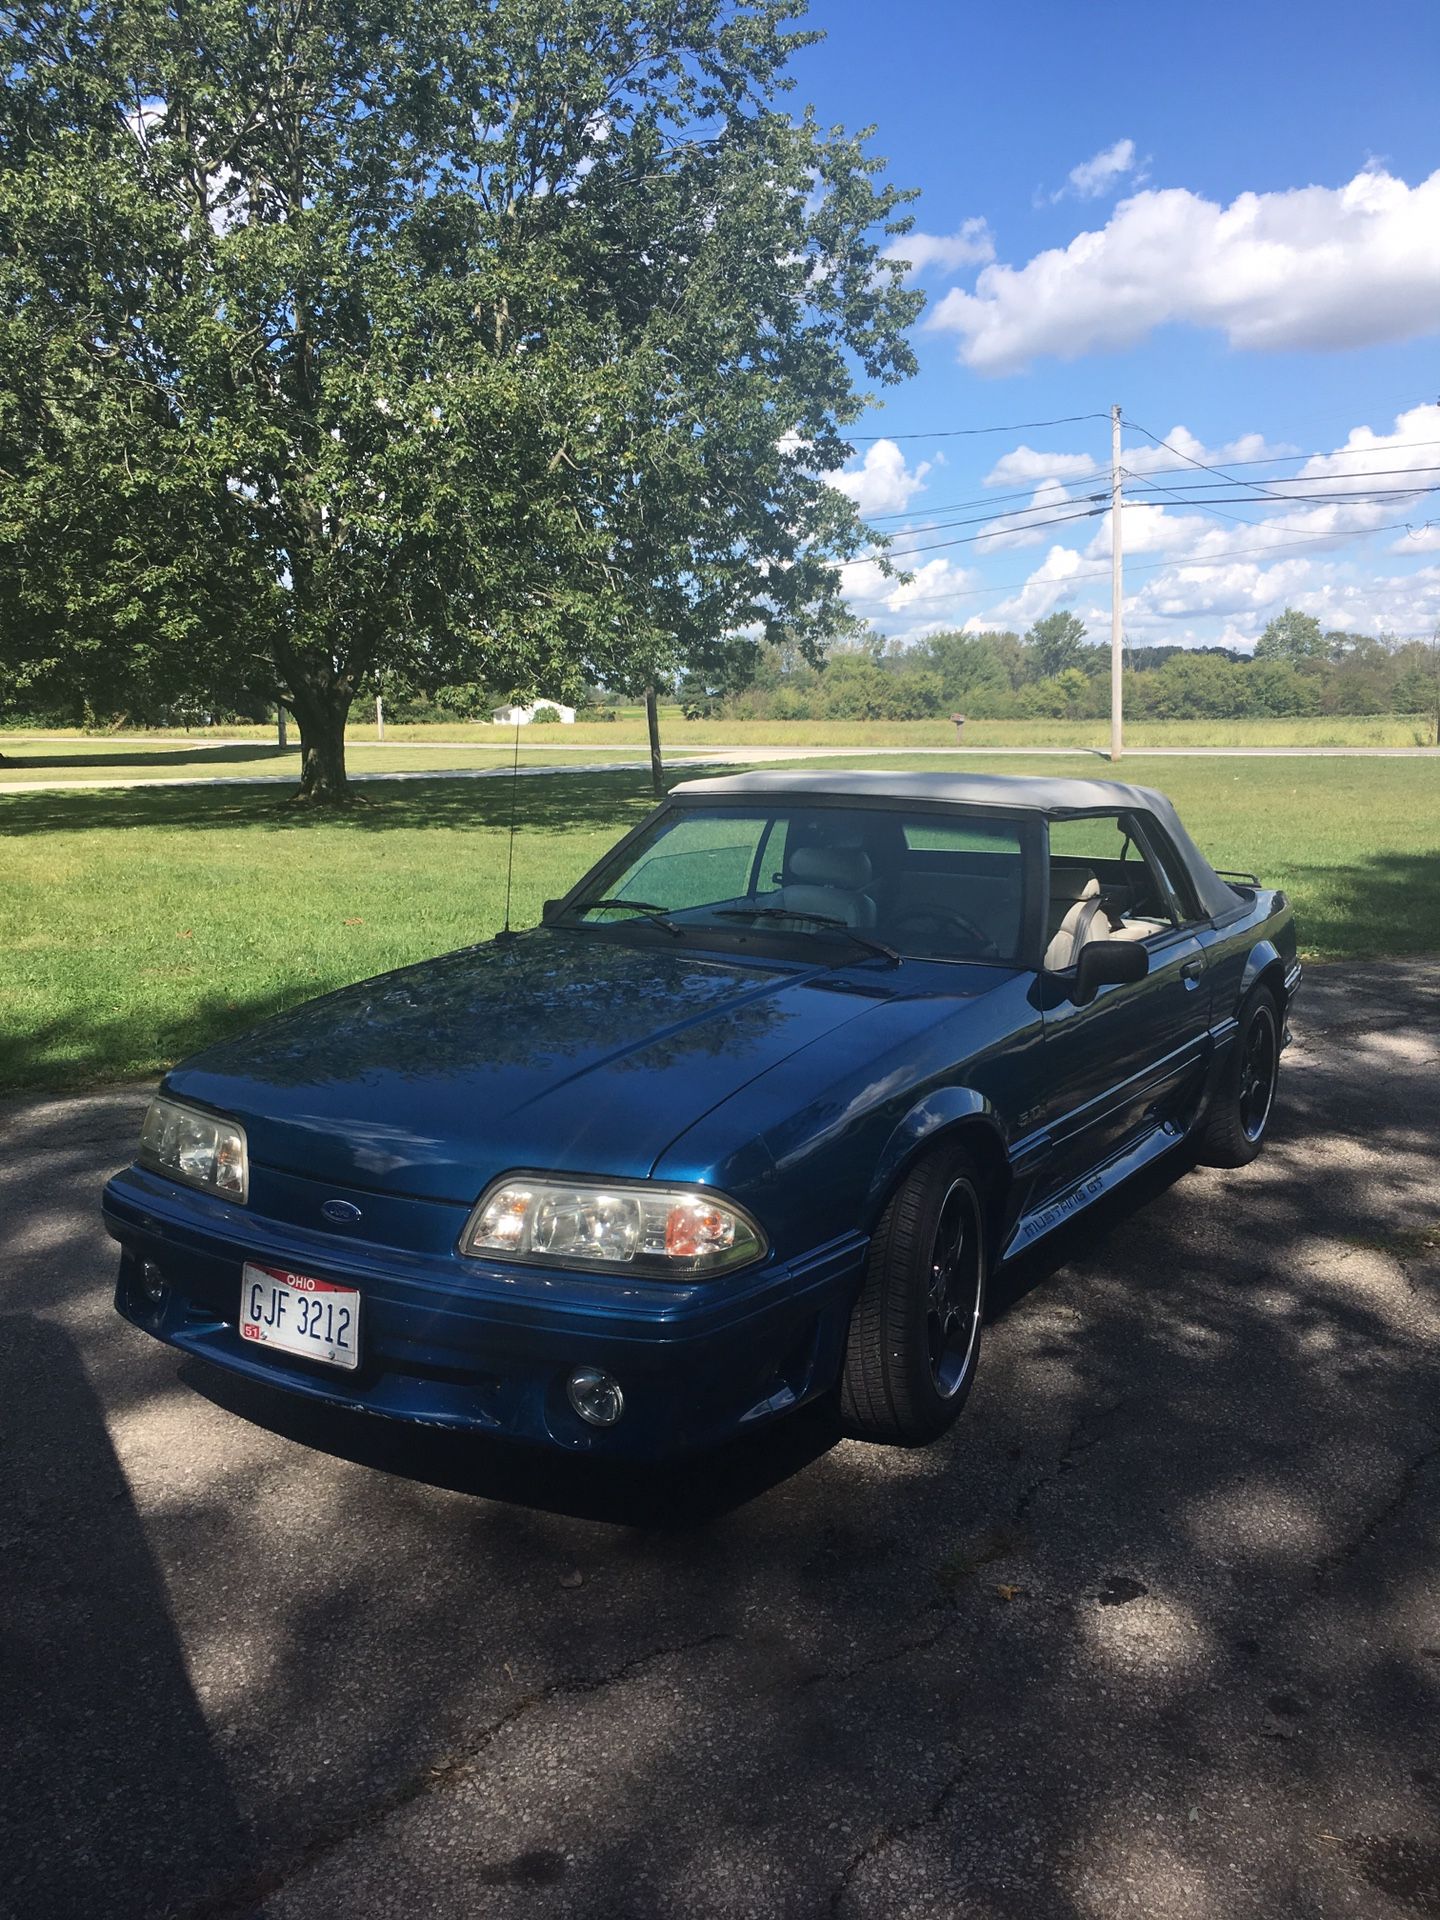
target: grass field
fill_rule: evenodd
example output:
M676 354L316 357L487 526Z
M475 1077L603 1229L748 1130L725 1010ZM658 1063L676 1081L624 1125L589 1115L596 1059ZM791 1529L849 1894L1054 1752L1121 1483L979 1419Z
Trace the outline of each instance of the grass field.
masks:
M6 747L7 758L0 766L0 793L7 787L35 781L101 785L119 782L263 777L298 784L300 764L298 746L281 753L272 743L194 742L176 746L132 739L105 745L92 740L48 739L42 744ZM383 745L356 741L346 750L349 773L356 775L378 772L410 774L482 766L510 767L514 756L514 736L476 748L456 743ZM608 752L586 744L555 752L527 750L522 741L518 762L523 766L644 759L647 749L607 742Z
M273 752L274 729L233 727L197 731L172 744L172 735L0 732L0 780L68 777L142 777L152 769L151 753L189 754L194 758L152 765L173 775L203 771L283 771L297 762ZM1423 716L1335 716L1303 719L1212 721L1134 721L1127 724L1126 741L1133 748L1176 746L1425 746L1434 742L1434 723ZM792 746L798 754L816 746L933 748L956 746L954 725L943 719L910 722L685 720L674 707L662 710L662 737L667 752L681 755L691 746ZM497 758L513 750L514 733L483 722L447 725L388 725L385 747L376 746L373 725L350 728L350 763L355 772L402 762L406 766L470 764L477 748ZM966 722L964 745L982 747L1101 749L1108 745L1108 720L972 720ZM594 758L594 750L644 749L647 738L642 710L625 710L616 722L522 730L522 752L535 747L539 759L549 759L558 747L581 758ZM210 740L245 741L240 753L211 759ZM420 761L414 749L434 750L436 759Z
M303 817L271 790L223 788L0 796L0 1085L61 1087L153 1072L202 1043L315 992L490 935L501 925L510 794L503 782L418 782L376 786L342 819ZM1305 952L1320 957L1440 950L1440 762L1428 760L1154 761L1127 760L1126 776L1168 790L1197 839L1218 865L1253 869L1292 892ZM518 785L513 923L533 924L544 898L560 892L651 803L644 775L621 772L529 778ZM1084 765L1040 756L1004 768L1075 775ZM925 767L938 762L909 756L879 765Z

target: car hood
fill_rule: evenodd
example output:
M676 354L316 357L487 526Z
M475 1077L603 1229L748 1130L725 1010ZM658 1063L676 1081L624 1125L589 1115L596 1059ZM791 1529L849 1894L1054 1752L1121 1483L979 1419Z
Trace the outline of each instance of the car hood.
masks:
M220 1110L245 1125L252 1164L373 1190L469 1203L497 1173L520 1166L644 1178L671 1141L756 1076L892 995L886 972L811 968L700 952L668 943L546 930L436 959L344 989L190 1059L167 1077L166 1090Z

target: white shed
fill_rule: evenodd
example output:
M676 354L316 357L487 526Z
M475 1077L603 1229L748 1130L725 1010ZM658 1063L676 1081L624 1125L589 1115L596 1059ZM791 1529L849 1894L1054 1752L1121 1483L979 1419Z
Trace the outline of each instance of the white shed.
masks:
M492 723L503 726L529 725L543 709L553 712L561 724L574 724L577 712L574 708L549 699L540 698L528 705L508 704L492 711Z

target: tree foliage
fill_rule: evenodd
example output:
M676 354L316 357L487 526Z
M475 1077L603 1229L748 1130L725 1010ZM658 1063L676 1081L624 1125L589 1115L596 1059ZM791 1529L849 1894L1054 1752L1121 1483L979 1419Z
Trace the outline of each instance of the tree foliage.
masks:
M1086 656L1086 629L1083 622L1069 609L1059 609L1033 624L1025 638L1031 649L1040 677L1057 676L1069 669L1082 667Z
M843 429L864 403L855 378L887 382L912 368L903 330L919 307L880 248L907 224L862 143L781 109L800 0L377 0L366 6L305 0L48 0L0 21L8 84L0 119L0 639L15 682L38 700L81 684L122 706L130 689L212 686L284 697L301 725L304 792L343 796L343 719L358 692L386 677L419 689L472 678L519 691L574 692L586 671L611 681L659 673L741 625L818 643L840 620L837 561L858 551L864 529L823 476L846 457Z
M1053 672L1053 662L1070 651L1055 648L1054 638L1074 639L1078 621L1064 631L1039 621L1023 639L1012 632L941 632L902 646L871 634L862 645L835 650L819 674L799 655L766 648L747 687L724 700L720 710L741 717L808 718L817 717L921 718L963 713L977 718L1038 717L1104 718L1109 712L1108 646L1077 640L1079 654ZM1322 654L1245 654L1220 648L1142 647L1128 653L1124 685L1125 710L1133 716L1175 719L1287 718L1319 714L1432 714L1440 732L1440 645L1337 631L1326 634Z

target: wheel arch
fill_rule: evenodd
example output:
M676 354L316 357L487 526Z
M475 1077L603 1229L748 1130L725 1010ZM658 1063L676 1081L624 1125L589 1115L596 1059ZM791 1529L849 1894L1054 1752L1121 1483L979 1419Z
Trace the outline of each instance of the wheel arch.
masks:
M1248 955L1241 979L1236 1011L1243 1006L1257 988L1263 986L1271 991L1282 1014L1285 1007L1285 980L1288 963L1273 942L1267 938L1257 942Z
M919 1160L941 1145L963 1145L975 1158L984 1177L987 1220L993 1248L998 1246L1013 1173L1002 1125L990 1101L971 1088L939 1089L912 1107L892 1132L877 1163L864 1203L864 1230L872 1233L891 1197Z

